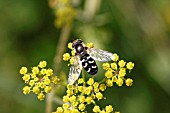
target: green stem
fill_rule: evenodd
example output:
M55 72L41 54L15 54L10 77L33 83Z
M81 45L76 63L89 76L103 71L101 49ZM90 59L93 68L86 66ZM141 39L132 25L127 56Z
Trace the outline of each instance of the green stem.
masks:
M106 81L106 78L104 78L98 83L102 83Z

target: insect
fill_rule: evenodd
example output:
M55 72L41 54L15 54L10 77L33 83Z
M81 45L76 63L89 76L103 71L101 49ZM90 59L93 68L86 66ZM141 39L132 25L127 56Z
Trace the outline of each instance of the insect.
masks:
M98 72L98 68L95 61L102 61L100 62L111 61L115 56L114 57L113 53L106 51L98 49L93 48L89 48L84 44L82 40L78 39L74 41L73 40L72 47L75 53L75 55L73 59L73 64L70 68L70 71L68 77L68 83L70 84L74 84L75 81L79 78L82 68L84 68L90 75L94 75Z

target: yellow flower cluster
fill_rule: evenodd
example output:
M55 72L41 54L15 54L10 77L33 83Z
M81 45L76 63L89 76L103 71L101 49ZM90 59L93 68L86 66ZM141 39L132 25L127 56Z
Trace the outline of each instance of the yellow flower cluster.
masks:
M95 82L93 78L89 78L87 82L82 78L79 78L78 80L78 84L76 85L67 85L67 90L66 92L67 94L63 96L63 102L65 102L62 107L58 107L55 113L84 113L88 111L84 110L87 108L85 107L91 104L94 105L93 112L98 113L98 112L103 113L109 113L113 112L113 109L111 105L106 106L104 109L101 109L98 105L97 107L96 101L98 101L105 98L104 97L102 93L102 92L106 90L106 85L98 82Z
M23 92L25 95L30 93L31 91L36 94L37 94L37 98L40 100L44 100L45 96L45 93L47 93L51 92L52 88L50 85L50 83L58 84L57 83L59 82L59 78L57 76L53 76L53 70L49 68L50 69L46 69L47 62L45 61L40 61L38 65L39 66L36 66L32 67L31 73L29 73L27 67L21 67L20 72L21 75L23 75L22 78L25 82L28 85L23 88Z
M85 109L87 105L92 104L94 105L92 111L96 113L109 113L114 112L112 107L113 106L109 105L104 108L99 108L101 107L96 104L96 101L98 101L102 99L105 99L103 94L102 92L106 90L107 87L112 87L114 83L118 85L118 86L122 86L124 82L127 86L132 86L133 82L134 81L130 78L125 78L126 73L127 75L127 69L129 73L134 67L134 63L130 62L127 63L123 60L119 60L119 56L117 54L113 54L112 62L110 63L103 63L103 69L106 70L104 77L102 81L98 82L95 81L94 78L90 78L86 81L84 78L80 78L76 81L78 81L78 84L74 85L68 85L67 88L66 94L67 95L63 96L63 101L68 104L65 105L64 103L62 107L58 107L55 113L73 113L73 111L79 113L87 112ZM68 43L68 48L72 50L72 57L69 53L65 53L63 56L63 60L66 61L70 61L69 65L74 63L73 58L75 54L74 55L74 50L72 47L72 43ZM93 48L94 46L94 44L92 43L88 43L85 45L89 48ZM120 112L116 112L114 113L118 113Z
M66 24L68 24L72 23L72 22L77 14L77 12L75 8L73 6L70 0L50 0L49 3L51 4L49 4L51 8L53 8L55 11L56 20L55 21L55 26L59 28Z
M103 69L106 70L105 75L106 85L109 87L113 86L113 83L115 83L119 86L122 86L125 81L125 84L128 86L132 86L133 82L134 81L130 78L127 78L126 80L125 75L127 74L127 70L129 70L129 73L134 67L134 63L130 62L127 63L123 60L121 60L117 59L116 61L115 59L113 63L103 63Z

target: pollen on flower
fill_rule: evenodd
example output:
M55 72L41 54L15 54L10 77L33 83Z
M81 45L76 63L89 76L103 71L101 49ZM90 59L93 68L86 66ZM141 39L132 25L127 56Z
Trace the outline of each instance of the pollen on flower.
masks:
M26 74L28 70L27 67L22 67L20 70L20 74L24 75L25 74Z
M131 70L132 68L133 70L134 64L135 63L130 62L129 61L126 65L127 69Z
M70 54L69 53L65 53L64 55L63 53L63 59L64 61L68 61L70 58Z

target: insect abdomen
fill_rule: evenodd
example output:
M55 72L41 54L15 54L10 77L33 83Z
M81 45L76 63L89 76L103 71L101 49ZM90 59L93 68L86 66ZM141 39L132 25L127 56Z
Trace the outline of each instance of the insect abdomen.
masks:
M94 75L98 72L98 68L94 59L89 56L91 55L88 54L86 54L82 56L81 59L83 68L89 73L89 74Z

